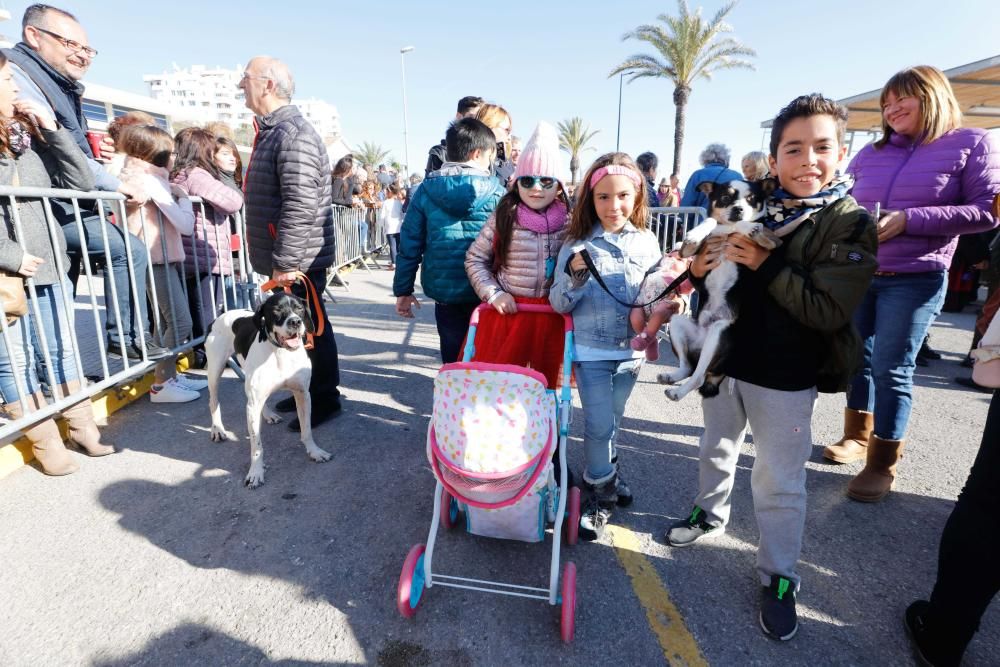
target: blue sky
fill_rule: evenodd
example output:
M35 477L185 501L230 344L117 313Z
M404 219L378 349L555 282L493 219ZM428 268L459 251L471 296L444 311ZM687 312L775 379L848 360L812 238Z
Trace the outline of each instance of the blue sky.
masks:
M404 157L399 47L414 46L406 61L411 170L422 170L427 148L441 138L459 97L473 93L504 105L512 114L515 134L527 138L538 120L558 121L578 115L599 132L581 163L615 148L619 82L606 74L625 57L646 50L644 44L620 41L623 33L663 12L676 12L676 1L576 2L350 2L254 2L173 0L164 3L86 0L65 6L82 20L99 55L87 76L90 81L147 94L141 75L193 64L232 66L262 52L288 61L297 79L298 97L321 97L338 106L346 139L355 144L369 140L387 147L401 163ZM743 0L729 16L737 37L757 50L756 71L733 70L696 82L688 109L681 179L697 167L697 155L708 142L723 141L732 148L735 163L745 151L760 149L767 139L759 125L796 95L817 91L838 99L880 87L897 69L926 62L945 69L1000 54L1000 3L992 0L912 0L813 2ZM624 86L620 148L634 155L650 149L660 157L662 174L669 170L673 149L672 86L665 80L644 79ZM6 2L14 18L1 31L14 37L26 2ZM704 15L711 16L723 3L705 0Z

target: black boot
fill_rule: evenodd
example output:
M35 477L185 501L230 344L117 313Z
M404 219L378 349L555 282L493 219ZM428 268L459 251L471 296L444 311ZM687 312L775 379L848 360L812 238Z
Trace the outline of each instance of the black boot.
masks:
M612 513L617 501L617 494L615 490L617 479L617 474L599 485L592 485L584 479L584 490L587 495L581 514L579 529L579 539L586 541L592 541L602 538L606 524L610 521Z

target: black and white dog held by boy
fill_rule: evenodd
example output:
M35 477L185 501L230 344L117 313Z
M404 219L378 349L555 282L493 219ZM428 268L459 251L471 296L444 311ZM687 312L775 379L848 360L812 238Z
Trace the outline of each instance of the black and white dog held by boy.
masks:
M679 361L679 366L676 370L656 375L659 383L674 385L664 392L671 400L678 401L697 388L704 397L716 396L724 376L718 372L728 348L726 331L739 315L729 294L739 277L739 267L735 262L723 258L720 264L706 275L700 296L703 300L696 319L686 315L673 318L669 325L669 336L672 347ZM758 220L764 215L764 201L778 186L772 178L750 183L738 180L726 183L704 182L698 188L709 197L711 217L685 234L680 253L683 258L696 255L708 238L742 233L764 248L773 249L782 242Z

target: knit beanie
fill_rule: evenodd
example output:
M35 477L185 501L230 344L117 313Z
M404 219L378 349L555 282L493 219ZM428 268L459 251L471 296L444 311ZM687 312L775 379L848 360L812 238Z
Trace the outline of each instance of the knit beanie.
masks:
M555 178L561 181L560 176L562 164L558 135L555 128L549 123L542 121L537 126L520 154L514 177L518 178L522 176L546 176Z

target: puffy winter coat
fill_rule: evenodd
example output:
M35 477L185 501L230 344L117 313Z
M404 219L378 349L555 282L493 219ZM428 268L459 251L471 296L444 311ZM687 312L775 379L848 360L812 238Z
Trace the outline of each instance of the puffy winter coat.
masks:
M195 218L193 235L182 237L185 254L186 275L194 276L196 266L200 274L233 275L230 226L227 217L239 211L243 204L243 197L241 193L225 184L200 167L195 167L176 174L171 182L181 187L188 195L202 198L205 207L194 206Z
M493 269L496 228L495 216L491 215L466 254L465 267L473 288L480 299L487 303L500 291L506 292L516 297L548 297L553 278L545 278L547 257L557 258L565 236L565 226L549 235L536 233L519 225L514 225L505 263L495 273Z
M444 168L425 180L415 192L406 213L401 230L393 286L395 297L413 294L417 268L421 267L421 283L424 293L436 302L447 304L465 304L479 301L466 274L464 261L467 250L506 191L499 181L485 172L462 165L447 164Z
M879 271L909 273L948 270L956 247L958 235L986 231L996 226L997 222L990 210L994 198L1000 190L1000 142L980 128L961 128L953 131L928 144L915 143L903 135L893 134L883 147L866 146L852 161L847 171L855 176L854 198L871 212L879 202L882 211L903 210L906 215L906 228L904 233L881 244L878 251Z
M274 270L306 272L330 267L334 259L333 222L330 165L326 149L319 135L294 105L287 105L258 120L259 130L246 175L246 221L250 261L255 271L270 276Z

